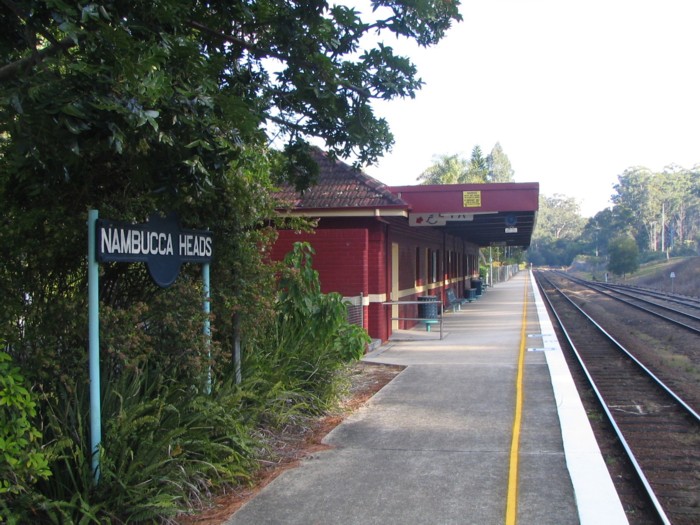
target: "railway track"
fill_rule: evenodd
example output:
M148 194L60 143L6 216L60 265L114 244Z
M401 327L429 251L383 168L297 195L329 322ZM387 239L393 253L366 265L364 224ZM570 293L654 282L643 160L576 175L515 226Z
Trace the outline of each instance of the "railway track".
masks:
M651 508L656 515L652 521L677 525L697 525L700 521L700 417L694 407L677 394L635 356L636 350L626 348L580 307L576 303L591 303L591 297L573 299L542 272L538 272L535 277L558 323L598 398L603 410L614 428L647 495ZM641 519L640 523L650 523Z
M626 286L587 281L557 272L560 277L567 279L579 285L604 294L616 300L643 311L695 334L700 336L700 301L694 298L675 296L671 294L657 293L647 290Z

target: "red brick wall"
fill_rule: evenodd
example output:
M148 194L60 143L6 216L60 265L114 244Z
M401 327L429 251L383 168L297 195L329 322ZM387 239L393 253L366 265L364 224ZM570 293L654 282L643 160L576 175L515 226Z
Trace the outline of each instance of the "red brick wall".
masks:
M367 294L367 230L354 228L339 229L327 229L319 228L313 233L298 233L291 231L280 231L278 239L272 251L272 260L282 260L291 249L295 242L309 242L316 252L313 258L313 268L318 270L322 293L337 292L345 296L355 296L361 293Z
M387 242L386 235L387 225L381 222L376 222L368 231L369 236L368 265L368 295L381 298L381 300L376 299L369 305L367 314L368 324L368 331L371 337L380 339L384 341L388 340L391 324L391 309L383 305L380 300L389 301L390 284L386 284L390 278L387 267L390 263L387 253Z

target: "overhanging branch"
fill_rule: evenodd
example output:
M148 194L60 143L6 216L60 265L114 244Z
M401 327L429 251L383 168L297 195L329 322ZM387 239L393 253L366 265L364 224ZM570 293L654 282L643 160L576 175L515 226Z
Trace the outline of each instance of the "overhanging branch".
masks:
M69 38L65 38L53 46L45 48L39 51L33 52L31 55L0 67L0 82L11 79L18 75L22 69L33 66L48 57L70 48L76 45L74 41Z

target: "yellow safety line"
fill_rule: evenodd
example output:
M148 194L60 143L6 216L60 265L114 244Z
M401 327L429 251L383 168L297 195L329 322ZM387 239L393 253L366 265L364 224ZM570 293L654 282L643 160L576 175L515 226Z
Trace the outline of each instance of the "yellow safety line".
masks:
M515 525L517 516L517 492L518 476L519 442L521 429L523 398L523 384L524 362L526 343L526 337L528 286L528 281L526 280L525 285L521 331L518 367L516 382L516 398L511 447L506 514L505 525Z

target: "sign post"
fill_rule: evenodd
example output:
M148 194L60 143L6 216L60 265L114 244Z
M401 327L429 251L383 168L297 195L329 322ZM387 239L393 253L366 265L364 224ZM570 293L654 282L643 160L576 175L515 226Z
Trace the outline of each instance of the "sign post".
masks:
M174 214L164 218L153 214L145 224L133 224L99 218L98 210L88 210L88 297L90 400L90 420L92 468L95 483L99 482L100 472L101 417L101 401L99 350L99 262L145 262L152 278L158 286L166 288L172 285L178 276L181 265L186 262L203 264L202 273L204 298L203 309L205 316L203 332L206 338L208 366L206 392L211 393L211 336L209 316L210 312L210 282L209 275L213 241L211 232L206 231L181 229Z
M93 477L95 484L99 480L100 472L100 454L99 450L101 439L100 369L99 358L99 265L96 258L96 225L98 218L98 210L89 210L88 215L88 291L89 355L90 401L91 462Z
M210 267L209 263L204 263L202 266L203 292L204 296L203 311L205 314L203 333L205 337L205 343L207 347L208 371L207 376L206 393L211 394L211 384L212 380L211 373L211 336L209 315L211 311L210 298Z
M674 293L674 281L676 276L674 271L670 273L671 287L671 293Z

